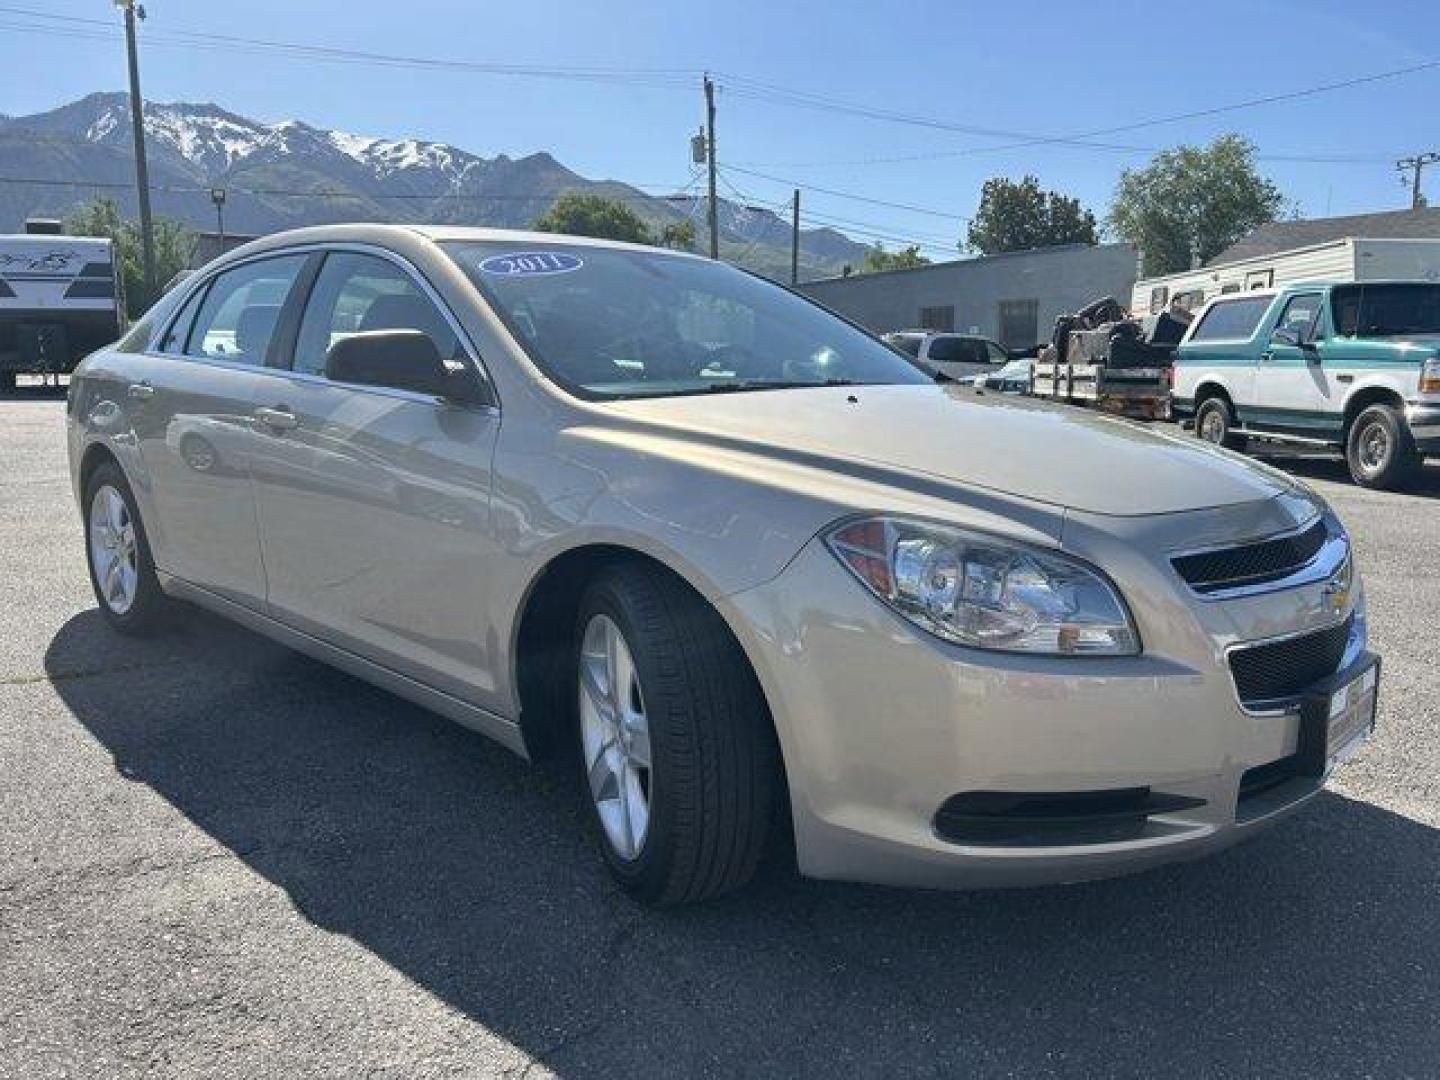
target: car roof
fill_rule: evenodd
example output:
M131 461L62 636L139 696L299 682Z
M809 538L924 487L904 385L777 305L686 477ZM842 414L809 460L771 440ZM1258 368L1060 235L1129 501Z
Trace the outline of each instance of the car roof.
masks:
M413 243L417 237L436 242L500 242L531 246L562 244L606 248L697 259L703 256L642 244L548 232L480 227L402 225L383 223L343 223L285 230L265 235L238 248L236 252L254 253L292 245L334 243Z

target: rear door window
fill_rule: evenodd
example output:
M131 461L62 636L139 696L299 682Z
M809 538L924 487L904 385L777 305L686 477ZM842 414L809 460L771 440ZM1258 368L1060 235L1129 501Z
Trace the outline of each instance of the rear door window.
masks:
M307 258L298 254L257 260L220 273L206 292L184 346L184 353L189 356L263 366L275 333L282 306Z
M1261 319L1270 306L1273 298L1266 296L1217 302L1209 309L1191 335L1190 341L1228 341L1247 340L1252 337Z

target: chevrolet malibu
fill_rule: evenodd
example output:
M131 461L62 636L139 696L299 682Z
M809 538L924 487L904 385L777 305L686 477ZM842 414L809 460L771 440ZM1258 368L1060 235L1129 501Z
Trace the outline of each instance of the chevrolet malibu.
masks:
M1310 798L1374 725L1379 660L1367 651L1365 606L1346 531L1322 500L1285 475L1215 448L1085 412L930 383L899 353L799 295L715 261L643 247L545 234L351 225L279 233L229 253L179 285L121 340L79 366L67 401L70 460L100 612L121 633L154 632L185 602L210 609L483 732L524 756L573 759L606 864L624 888L651 904L699 900L745 883L771 838L792 833L799 869L815 877L956 888L1086 880L1213 851L1253 833Z

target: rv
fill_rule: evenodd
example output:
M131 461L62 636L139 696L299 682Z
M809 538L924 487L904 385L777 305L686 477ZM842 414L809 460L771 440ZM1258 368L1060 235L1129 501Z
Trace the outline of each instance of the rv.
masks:
M1194 313L1217 296L1307 282L1344 283L1383 280L1440 281L1440 239L1365 239L1347 238L1213 267L1209 267L1137 281L1132 294L1131 311L1135 316L1154 314L1177 307Z
M84 356L119 337L124 327L123 289L117 272L113 242L107 238L63 236L28 223L26 235L0 235L0 391L13 390L18 374L49 376L68 374Z

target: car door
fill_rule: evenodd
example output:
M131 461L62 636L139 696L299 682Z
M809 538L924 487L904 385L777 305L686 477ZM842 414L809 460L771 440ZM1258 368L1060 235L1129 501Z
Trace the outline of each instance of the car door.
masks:
M1296 433L1320 436L1339 424L1339 404L1333 399L1334 388L1323 362L1324 294L1316 291L1297 293L1286 300L1269 332L1272 336L1261 352L1256 372L1257 424Z
M271 616L305 632L481 706L495 706L495 675L507 652L491 630L488 568L498 553L490 533L491 461L500 421L494 406L462 406L408 390L335 382L325 375L329 346L358 331L423 330L446 355L479 367L452 318L413 270L387 255L363 250L331 250L314 278L285 366L266 373L251 400L257 416L253 469Z
M252 400L275 335L279 313L294 287L306 257L292 254L260 258L235 266L197 284L150 352L136 359L127 398L156 513L151 526L159 569L252 608L264 605L265 583L249 468Z

